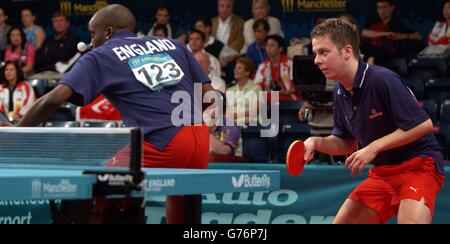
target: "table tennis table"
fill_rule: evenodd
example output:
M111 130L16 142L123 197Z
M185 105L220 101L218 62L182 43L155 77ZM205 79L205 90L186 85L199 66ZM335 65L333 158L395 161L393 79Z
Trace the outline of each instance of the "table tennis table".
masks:
M179 195L189 195L215 193L271 191L280 189L280 173L276 171L218 170L209 169L205 170L168 169L147 168L143 170L145 178L142 184L142 191L134 194L145 197ZM97 170L101 168L95 167L47 166L40 165L36 166L28 165L0 164L0 200L66 200L89 199L93 197L93 186L97 181L97 175L87 175L82 172L88 170ZM120 169L110 168L111 173Z
M280 189L280 171L232 170L218 170L214 169L202 170L145 168L143 172L145 177L141 184L142 190L133 192L132 197L148 199L155 196L171 196L184 195L190 200L185 203L185 207L191 210L188 224L201 224L201 194L218 193L249 192L274 191ZM70 166L48 166L16 165L0 164L0 201L41 200L87 200L96 198L95 189L99 175L83 174L87 171L105 170L106 168ZM112 173L122 171L120 168L111 168L106 170ZM115 198L122 197L130 197L125 195L116 195Z

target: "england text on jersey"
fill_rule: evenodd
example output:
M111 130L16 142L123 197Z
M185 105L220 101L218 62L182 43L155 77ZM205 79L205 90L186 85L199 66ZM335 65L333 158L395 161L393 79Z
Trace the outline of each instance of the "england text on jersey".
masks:
M115 47L112 49L117 56L121 61L141 55L149 54L153 54L167 51L172 50L176 50L176 46L168 39L156 39L149 41L145 42L145 46L140 44L134 44Z

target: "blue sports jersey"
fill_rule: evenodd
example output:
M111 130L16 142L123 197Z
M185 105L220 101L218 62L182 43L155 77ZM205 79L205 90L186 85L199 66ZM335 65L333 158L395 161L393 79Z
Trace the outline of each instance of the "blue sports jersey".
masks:
M374 141L390 134L399 129L406 131L412 129L430 119L427 113L422 109L411 91L400 77L390 70L374 65L369 65L361 61L353 84L353 96L339 83L336 87L334 93L334 120L335 122L332 134L341 138L348 139L356 139L360 148L364 148ZM436 161L438 171L444 175L444 160L440 148L434 135L429 134L410 144L380 153L373 161L374 165L378 166L385 165L396 165L418 156L427 157L431 157Z
M209 82L209 79L193 56L186 48L184 44L176 40L151 37L138 38L132 32L124 31L116 34L102 45L94 49L80 58L70 72L66 74L61 83L71 87L75 93L70 100L74 104L82 106L91 102L101 94L105 95L118 109L126 126L143 128L145 140L162 150L163 150L180 129L182 125L173 125L171 117L174 109L180 110L180 103L186 104L182 109L190 112L190 119L188 114L182 112L180 117L187 118L190 124L202 124L201 104L195 102L200 99L195 99L194 88L195 83L203 84ZM180 96L185 99L172 99L174 93L183 91L190 97Z

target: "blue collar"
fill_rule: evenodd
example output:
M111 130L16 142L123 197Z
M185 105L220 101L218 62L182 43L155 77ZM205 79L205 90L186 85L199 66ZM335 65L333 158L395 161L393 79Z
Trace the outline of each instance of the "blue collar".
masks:
M369 64L368 64L361 60L359 60L359 64L357 72L355 78L353 82L353 89L357 89L361 88L366 78L366 74L369 67Z
M125 31L120 31L114 34L110 39L118 38L123 37L136 37L136 36L133 32L124 30Z

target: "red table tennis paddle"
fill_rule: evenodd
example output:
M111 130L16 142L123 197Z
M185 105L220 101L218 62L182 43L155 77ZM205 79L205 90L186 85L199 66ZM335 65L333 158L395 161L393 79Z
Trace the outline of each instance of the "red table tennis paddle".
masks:
M299 140L298 140L296 141L295 141L291 144L287 153L286 162L287 170L290 176L297 176L301 174L303 172L305 163L304 156L305 146L303 142Z

